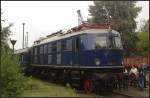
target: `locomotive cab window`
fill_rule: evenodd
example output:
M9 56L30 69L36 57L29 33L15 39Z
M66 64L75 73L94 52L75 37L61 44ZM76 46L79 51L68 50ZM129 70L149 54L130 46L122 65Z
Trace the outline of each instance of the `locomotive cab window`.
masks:
M116 48L123 48L121 43L121 39L120 36L116 36L115 38L115 42Z
M115 48L115 41L113 36L111 35L109 35L107 41L109 49L110 48Z
M122 47L121 40L120 36L116 35L114 36L109 36L107 41L108 43L108 47L111 48L120 48L121 50Z
M80 45L80 49L83 50L93 50L94 49L95 39L93 35L91 34L87 34L89 35L81 35L80 38L80 43L81 41Z
M107 42L106 41L107 37L105 36L96 36L95 39L95 49L106 48L107 46Z

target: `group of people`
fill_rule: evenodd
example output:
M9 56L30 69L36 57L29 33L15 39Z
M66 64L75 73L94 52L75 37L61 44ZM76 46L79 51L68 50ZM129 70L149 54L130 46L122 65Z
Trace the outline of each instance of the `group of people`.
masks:
M144 64L142 64L138 66L132 66L132 69L131 66L125 66L123 74L118 74L117 79L115 80L117 84L115 84L115 88L116 88L118 87L121 91L121 88L126 89L128 89L129 86L138 87L141 89L139 90L143 90L143 88L146 88L146 75L144 67Z

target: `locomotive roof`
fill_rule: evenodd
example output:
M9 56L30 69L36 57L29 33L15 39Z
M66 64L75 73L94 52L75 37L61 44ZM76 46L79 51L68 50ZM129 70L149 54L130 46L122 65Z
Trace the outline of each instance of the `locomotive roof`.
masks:
M67 34L62 35L64 34L59 34L55 36L51 37L48 37L43 40L40 40L42 41L36 44L33 44L33 46L35 46L43 44L49 42L55 41L66 38L77 35L86 34L100 33L109 33L109 29L87 29L89 30L84 30L80 31ZM111 32L115 34L119 34L117 31L113 30Z
M21 53L28 52L29 48L28 46L28 48L20 49L15 51L14 53L16 54Z

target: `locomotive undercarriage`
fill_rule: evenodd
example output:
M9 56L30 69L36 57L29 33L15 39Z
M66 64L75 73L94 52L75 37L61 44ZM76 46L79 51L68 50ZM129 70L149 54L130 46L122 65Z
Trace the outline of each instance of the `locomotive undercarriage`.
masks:
M65 86L69 84L72 87L78 90L83 90L87 93L89 93L93 92L99 94L101 92L109 92L113 91L114 84L116 80L115 80L118 74L122 73L122 68L110 69L105 70L106 74L105 72L104 74L104 69L86 69L79 69L61 68L59 69L58 67L56 70L56 68L36 66L30 66L25 70L26 74L29 74L42 79L47 80L51 82L60 84Z

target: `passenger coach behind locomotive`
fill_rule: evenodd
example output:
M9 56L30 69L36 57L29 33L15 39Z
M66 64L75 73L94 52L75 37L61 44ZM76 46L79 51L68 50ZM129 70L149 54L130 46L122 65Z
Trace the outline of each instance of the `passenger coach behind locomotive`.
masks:
M22 67L23 72L25 70L26 70L27 67L30 63L30 53L29 52L30 48L23 48L25 49L20 49L16 51L15 50L15 54L19 54L19 57L20 63Z
M113 73L122 73L122 67L123 69L122 63L123 53L123 49L121 43L121 38L119 32L109 29L109 25L107 24L89 24L85 23L76 28L72 28L71 31L66 33L62 32L57 32L50 35L45 38L42 39L35 42L34 44L30 49L30 65L28 69L32 68L37 70L39 71L44 70L49 70L54 69L56 72L56 74L61 74L58 76L64 75L64 73L67 69L71 73L75 70L81 71L85 73L84 77L84 81L83 83L85 87L88 85L87 80L92 80L95 73L99 73L99 76L103 76L102 73L113 75ZM50 71L45 72L49 77ZM68 76L67 78L71 78L71 75L70 77ZM57 69L62 69L61 71ZM88 77L91 76L90 78Z

